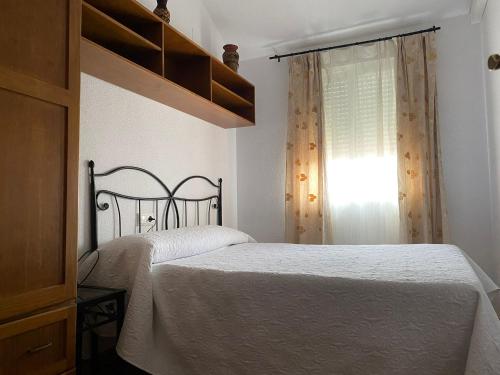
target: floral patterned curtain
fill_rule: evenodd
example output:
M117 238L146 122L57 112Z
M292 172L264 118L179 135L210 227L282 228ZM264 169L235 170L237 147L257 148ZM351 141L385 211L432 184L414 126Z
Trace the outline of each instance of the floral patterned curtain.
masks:
M287 243L319 244L323 243L323 217L322 213L323 195L323 153L322 134L323 118L320 59L319 54L310 54L294 57L289 60L289 94L287 148L285 222Z
M402 243L442 243L447 239L446 214L444 200L438 121L436 80L436 68L437 58L435 33L428 33L398 39L397 84L397 132L399 201L400 209L400 238Z

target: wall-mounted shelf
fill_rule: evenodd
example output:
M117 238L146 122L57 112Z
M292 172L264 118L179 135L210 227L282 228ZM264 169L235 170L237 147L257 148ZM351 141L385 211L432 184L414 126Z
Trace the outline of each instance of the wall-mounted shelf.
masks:
M81 68L84 72L202 119L224 128L231 128L255 125L255 91L254 86L177 30L163 21L135 0L83 0L82 20Z

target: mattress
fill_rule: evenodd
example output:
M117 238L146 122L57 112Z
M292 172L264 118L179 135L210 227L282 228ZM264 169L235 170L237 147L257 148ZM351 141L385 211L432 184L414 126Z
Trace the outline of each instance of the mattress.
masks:
M226 374L297 374L463 375L479 375L500 374L500 326L487 294L497 288L456 246L444 245L324 246L253 243L249 237L234 234L220 240L214 230L205 238L203 229L178 233L175 247L188 248L187 252L177 251L175 257L169 257L168 234L156 234L116 240L100 251L100 260L89 280L91 284L127 288L129 297L125 322L117 349L120 356L136 366L155 375Z

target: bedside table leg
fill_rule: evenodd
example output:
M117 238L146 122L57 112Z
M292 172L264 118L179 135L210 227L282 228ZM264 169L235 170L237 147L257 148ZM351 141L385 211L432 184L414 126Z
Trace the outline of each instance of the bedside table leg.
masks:
M117 341L118 339L123 325L125 314L125 300L124 302L125 294L120 294L122 295L118 296L116 301L117 303L117 321L116 325L117 331Z

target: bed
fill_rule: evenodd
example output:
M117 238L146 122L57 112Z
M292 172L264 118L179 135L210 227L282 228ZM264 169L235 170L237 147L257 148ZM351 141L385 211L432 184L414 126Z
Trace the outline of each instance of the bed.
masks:
M298 374L463 375L500 374L500 324L488 296L498 288L459 248L449 245L331 246L256 243L248 234L222 226L222 181L216 184L206 179L217 191L205 199L180 197L176 188L160 197L165 204L161 210L164 224L155 223L153 232L120 237L97 247L87 260L94 268L85 283L104 286L126 288L128 292L128 307L117 350L121 358L154 375L227 374ZM95 190L93 167L91 175L91 205L97 209L91 221L97 228L97 211L110 209L98 200L106 193L114 201L116 193L126 200L157 198L134 197L108 190ZM200 205L207 202L206 219L210 220L210 208L217 219L216 226L200 222ZM185 207L188 202L194 204L195 226L182 227L189 210Z

